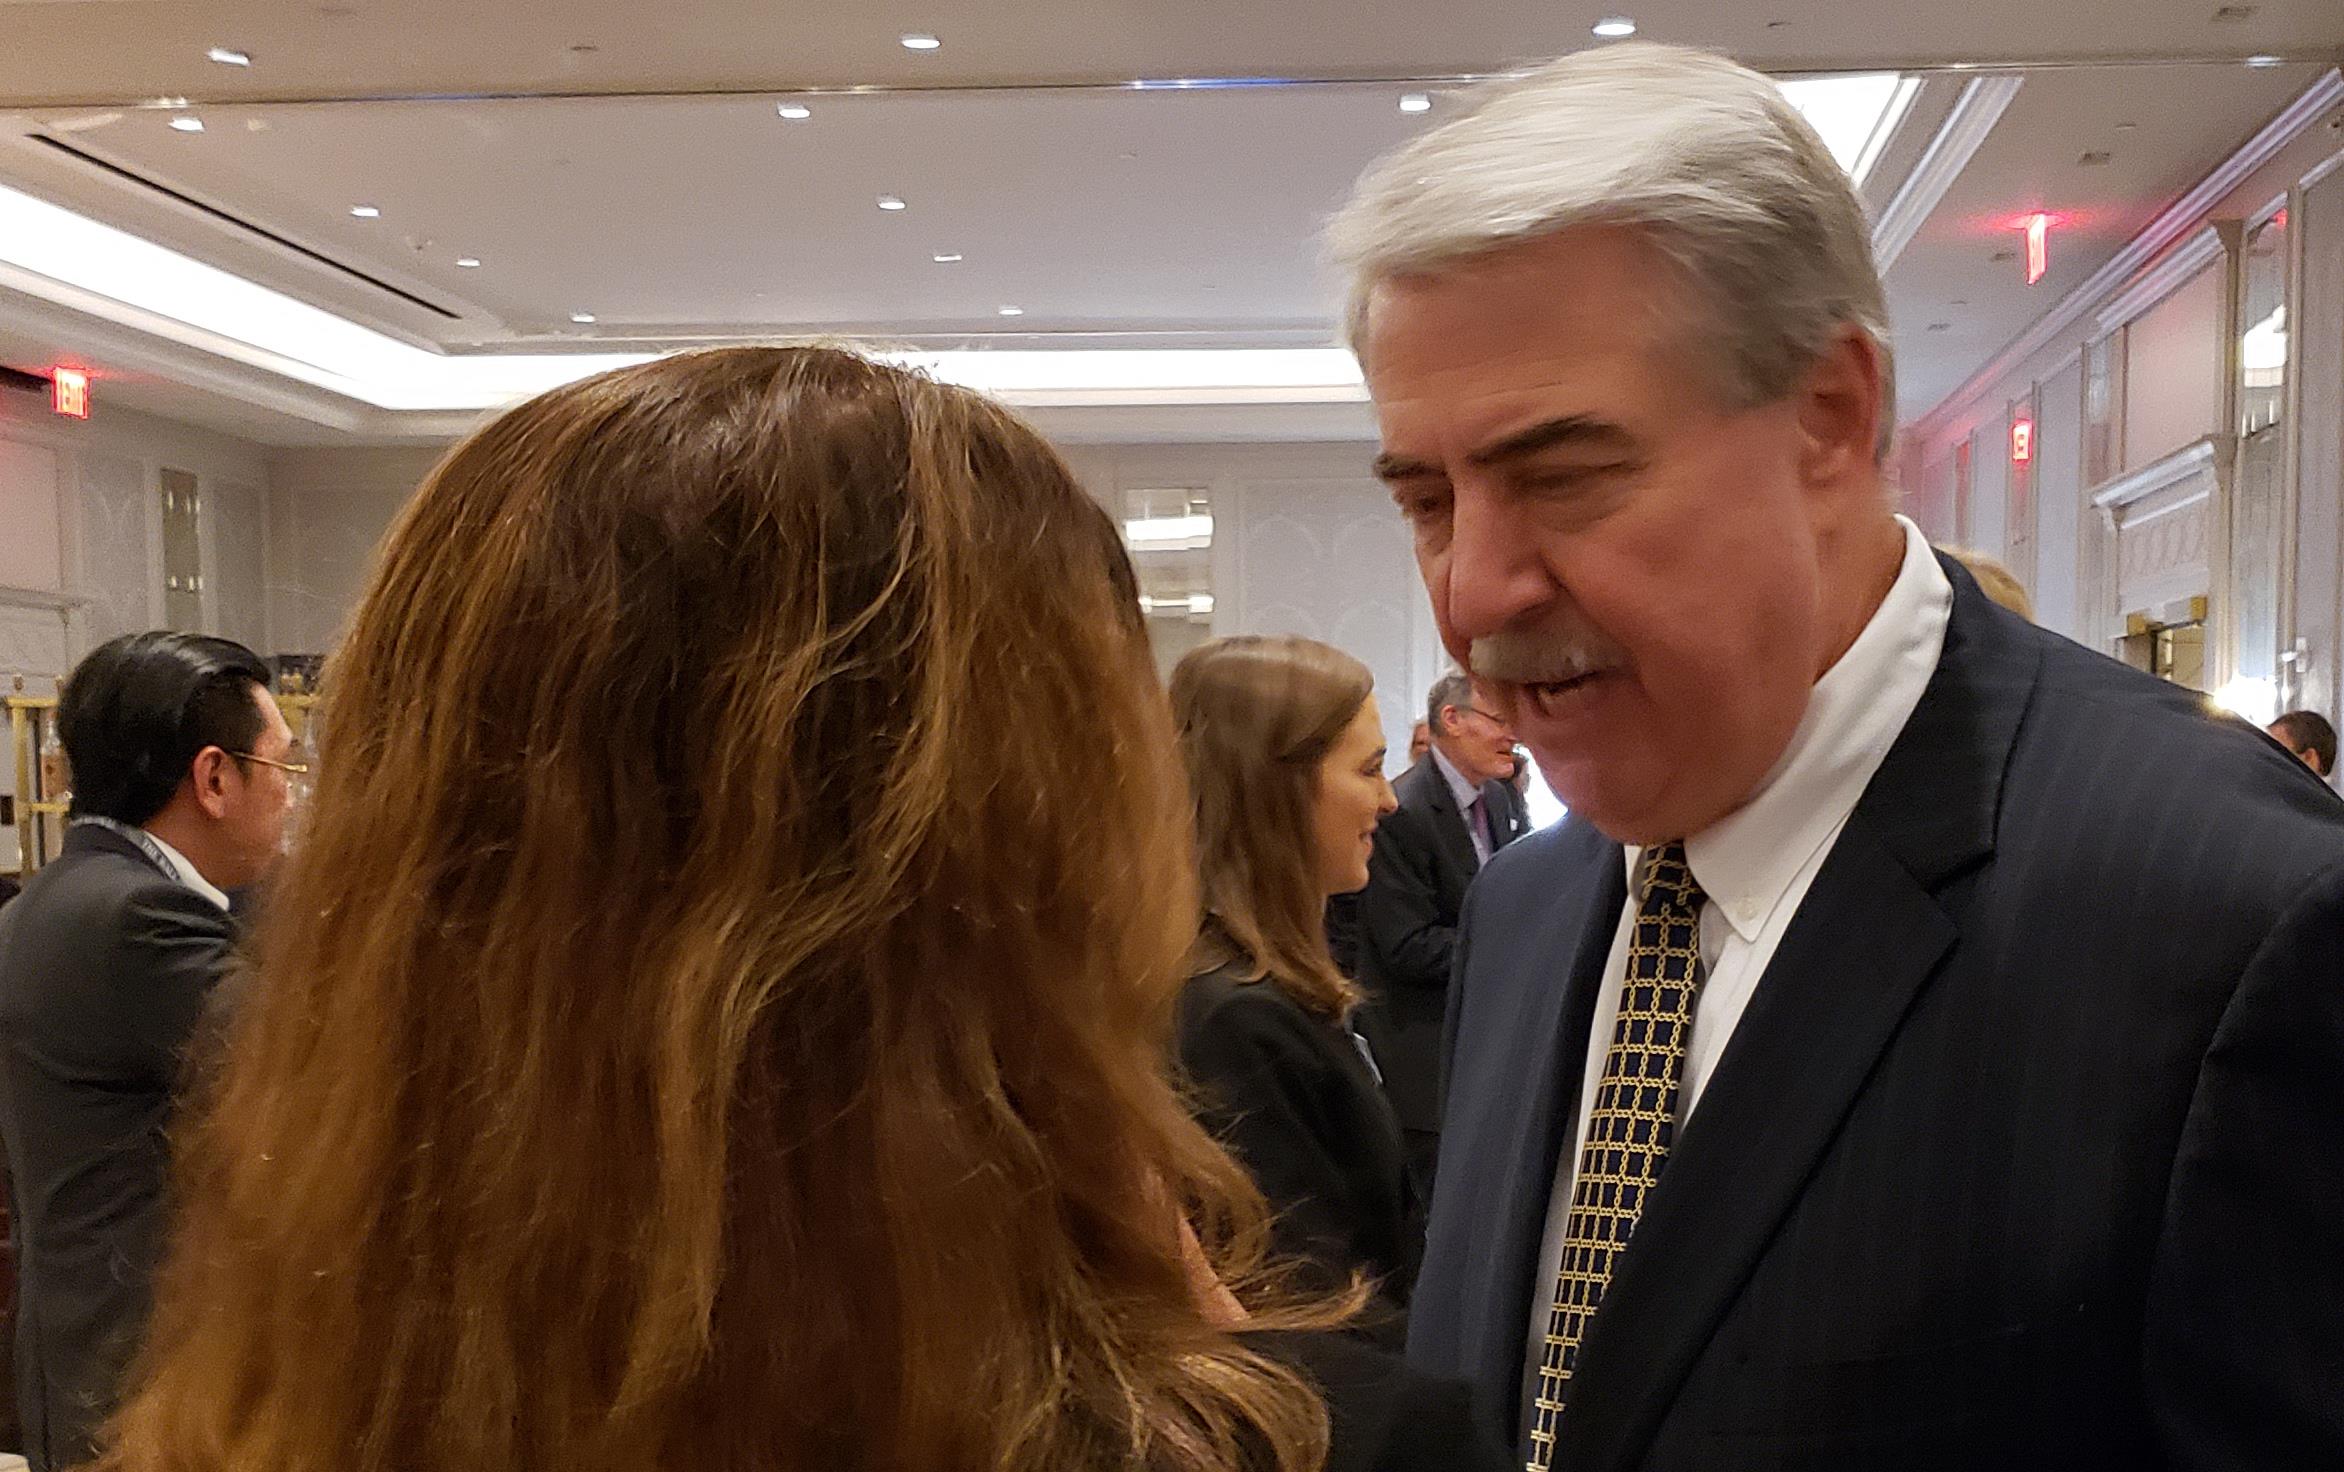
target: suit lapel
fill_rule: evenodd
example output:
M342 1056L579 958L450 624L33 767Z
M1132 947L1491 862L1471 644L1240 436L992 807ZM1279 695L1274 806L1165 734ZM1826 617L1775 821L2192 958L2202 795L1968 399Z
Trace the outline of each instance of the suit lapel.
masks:
M1526 1340L1556 1162L1575 1131L1588 1035L1626 893L1622 848L1580 823L1574 832L1558 836L1586 854L1572 863L1571 873L1585 876L1553 911L1551 928L1523 934L1526 955L1552 955L1562 966L1533 977L1534 984L1509 990L1517 1011L1497 1029L1477 1028L1480 1033L1513 1039L1512 1062L1490 1071L1521 1081L1518 1092L1484 1085L1475 1096L1504 1116L1502 1169L1489 1196L1477 1198L1472 1209L1482 1228L1464 1234L1488 1252L1484 1260L1508 1279L1485 1299L1498 1318L1479 1326L1482 1362L1487 1368L1476 1383L1505 1385L1510 1426L1519 1422L1517 1399L1527 1360ZM1509 1202L1535 1202L1530 1211L1504 1209Z
M1428 810L1432 814L1434 828L1444 854L1455 871L1469 880L1477 873L1480 863L1466 827L1467 817L1459 808L1445 775L1429 753L1422 761Z
M1954 940L1954 924L1868 831L1851 822L1766 972L1693 1116L1681 1133L1583 1347L1554 1463L1577 1470L1630 1466L1798 1195L1898 1023Z
M1958 939L1958 919L1939 902L1944 884L1991 855L2003 771L2041 660L2038 646L2012 617L1988 606L1965 572L1948 565L1956 600L1939 669L1802 902L1677 1145L1587 1336L1554 1462L1584 1472L1630 1467L1648 1444L1680 1386L1804 1188L1903 1019Z

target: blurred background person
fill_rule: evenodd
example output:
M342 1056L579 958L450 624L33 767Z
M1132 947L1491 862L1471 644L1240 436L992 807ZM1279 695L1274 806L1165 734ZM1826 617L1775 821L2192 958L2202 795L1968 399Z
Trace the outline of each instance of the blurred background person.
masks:
M1412 1179L1419 1194L1429 1200L1438 1137L1442 1028L1458 918L1468 884L1493 854L1528 830L1526 804L1512 786L1514 737L1509 727L1476 703L1468 678L1454 673L1435 683L1427 698L1427 724L1433 736L1427 754L1394 783L1398 807L1377 829L1366 887L1358 898L1359 978L1370 1000L1362 1020L1406 1136Z
M2267 733L2323 779L2333 779L2337 749L2337 736L2334 726L2323 716L2312 710L2297 710L2281 715L2267 728Z
M922 1470L1301 1469L1332 1467L1478 1466L1457 1393L1337 1336L1285 1340L1236 1330L1331 1319L1325 1307L1279 1309L1257 1285L1263 1202L1171 1086L1169 1024L1197 914L1185 784L1118 530L1032 431L989 400L834 350L738 349L670 357L562 387L500 416L449 454L401 517L334 667L311 823L266 919L259 972L188 1146L187 1195L138 1392L117 1424L108 1466L145 1472L390 1472L390 1468ZM1001 760L999 732L1075 708L1083 729Z
M1419 720L1412 726L1407 758L1408 766L1412 767L1423 759L1432 747L1431 726L1425 721Z
M1358 993L1331 957L1319 921L1328 899L1364 888L1375 828L1396 803L1383 773L1385 743L1368 669L1353 657L1320 642L1294 637L1241 636L1213 641L1185 655L1173 673L1170 696L1195 805L1204 921L1180 1007L1179 1052L1207 1125L1246 1164L1278 1217L1272 1238L1281 1253L1310 1266L1303 1280L1318 1290L1338 1290L1362 1273L1378 1288L1367 1329L1396 1349L1404 1336L1406 1302L1421 1255L1421 1210L1408 1181L1398 1122L1380 1087L1372 1053L1351 1024Z
M2006 564L1984 552L1962 547L1941 547L1940 550L1967 569L1990 601L2032 622L2036 616L2032 599L2025 586Z
M291 733L268 690L269 668L250 650L226 640L170 631L119 636L90 653L67 679L58 710L58 731L72 772L72 812L63 850L0 915L0 1139L6 1143L19 1278L15 1329L18 1400L28 1461L43 1472L86 1462L143 1330L166 1215L167 1133L179 1100L185 1056L231 960L235 932L226 891L254 883L277 857L290 803Z

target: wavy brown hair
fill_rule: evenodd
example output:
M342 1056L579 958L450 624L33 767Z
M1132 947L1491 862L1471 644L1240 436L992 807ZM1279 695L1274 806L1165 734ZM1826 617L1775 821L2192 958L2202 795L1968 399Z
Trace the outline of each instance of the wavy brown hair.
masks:
M1328 947L1314 836L1321 763L1372 693L1372 676L1363 663L1330 645L1297 636L1234 636L1208 642L1182 657L1171 676L1171 703L1193 795L1205 930L1191 962L1197 970L1241 960L1256 980L1266 978L1321 1016L1342 1017L1357 1003L1356 987L1339 972Z
M1236 1273L1257 1265L1262 1203L1193 1122L1165 1076L1166 1033L1193 911L1190 849L1173 740L1116 530L1032 430L981 397L836 350L732 349L671 358L568 385L506 413L449 453L401 517L329 675L321 776L304 845L274 900L258 973L185 1147L183 1208L138 1389L116 1424L107 1465L137 1472L616 1472L620 1469L1307 1469L1324 1457L1325 1411L1303 1383L1217 1327L1181 1268L1176 1211L1184 1206ZM1084 712L1082 730L1051 737L1048 710Z

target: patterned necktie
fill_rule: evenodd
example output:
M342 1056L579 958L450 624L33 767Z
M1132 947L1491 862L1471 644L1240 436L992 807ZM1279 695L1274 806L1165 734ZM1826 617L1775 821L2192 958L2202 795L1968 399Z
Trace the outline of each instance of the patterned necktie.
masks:
M1552 1464L1556 1426L1585 1336L1672 1144L1683 1068L1702 973L1698 922L1703 898L1680 841L1646 851L1639 876L1638 903L1616 1024L1590 1114L1572 1196L1539 1370L1529 1434L1528 1472L1545 1472Z

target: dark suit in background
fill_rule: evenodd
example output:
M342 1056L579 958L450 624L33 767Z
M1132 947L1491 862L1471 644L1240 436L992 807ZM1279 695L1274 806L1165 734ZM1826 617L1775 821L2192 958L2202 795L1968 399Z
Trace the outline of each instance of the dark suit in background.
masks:
M1480 863L1463 814L1434 756L1429 753L1393 784L1399 807L1382 819L1374 838L1367 886L1357 901L1357 977L1369 999L1360 1020L1383 1072L1384 1084L1406 1134L1417 1188L1428 1196L1441 1125L1441 1038L1460 910ZM1526 805L1508 782L1493 780L1482 785L1483 804L1499 817L1494 848L1502 848L1528 829Z
M1361 1327L1396 1350L1403 1340L1407 1302L1422 1258L1422 1206L1408 1179L1400 1129L1367 1058L1344 1023L1313 1013L1272 982L1246 982L1241 963L1192 977L1179 1000L1178 1033L1181 1063L1198 1096L1200 1120L1245 1165L1277 1214L1272 1241L1277 1254L1311 1265L1305 1281L1316 1291L1338 1291L1358 1272L1378 1282L1380 1298Z
M2128 670L1990 606L1966 574L1947 566L1956 599L1938 671L1819 872L1671 1155L1583 1343L1553 1463L1572 1472L1683 1469L2227 1469L2344 1467L2344 803L2258 733L2207 712L2200 696ZM1509 851L1476 885L1464 927L1444 1153L1409 1347L1419 1367L1473 1381L1499 1433L1518 1441L1540 1246L1559 1158L1576 1128L1588 1031L1626 893L1622 848L1574 821Z
M17 1371L27 1454L35 1469L71 1467L89 1456L93 1435L112 1407L144 1324L165 1215L166 1129L176 1100L184 1056L232 950L230 920L216 905L163 871L128 839L79 823L69 830L63 850L0 915L0 1138L5 1141L18 1258Z
M1515 1461L1471 1410L1468 1391L1461 1384L1416 1373L1395 1357L1337 1333L1249 1332L1244 1337L1252 1348L1303 1372L1320 1393L1329 1413L1331 1444L1323 1472L1509 1472Z

